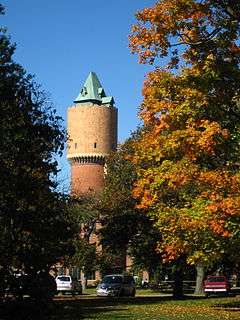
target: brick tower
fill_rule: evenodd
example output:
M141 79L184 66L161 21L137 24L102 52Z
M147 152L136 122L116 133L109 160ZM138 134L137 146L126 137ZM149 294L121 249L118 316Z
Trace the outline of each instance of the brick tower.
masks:
M117 108L114 107L114 99L110 96L106 96L105 92L97 76L94 72L90 72L78 96L74 101L75 105L68 108L68 131L69 137L67 157L71 165L71 193L79 196L84 195L93 195L99 193L102 189L104 185L104 167L106 156L112 151L116 149L117 143Z

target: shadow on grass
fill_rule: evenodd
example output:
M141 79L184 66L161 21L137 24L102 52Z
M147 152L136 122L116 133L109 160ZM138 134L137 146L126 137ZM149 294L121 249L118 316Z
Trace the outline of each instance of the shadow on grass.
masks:
M80 296L74 297L57 298L49 304L42 304L26 300L22 302L9 302L4 304L0 304L0 320L69 320L92 319L97 319L99 313L100 317L102 313L108 314L114 311L115 313L123 311L125 313L131 306L157 304L163 304L169 301L174 301L171 296L140 296L133 298L124 297L118 298L107 298L93 297ZM212 307L217 310L240 311L240 301L231 301L220 303L218 299L218 304L211 304ZM205 297L187 296L182 300L203 300ZM130 319L129 316L119 314L117 319ZM210 301L213 299L208 299L206 300Z
M98 319L97 315L103 313L107 314L113 312L129 311L130 306L158 304L165 304L166 302L175 301L172 297L168 296L150 296L146 297L140 296L133 298L124 297L118 298L105 298L95 297L83 298L79 298L74 301L55 301L55 317L50 320L68 320L91 319ZM219 296L218 299L218 304L213 304L214 300L200 296L185 296L181 301L204 300L213 308L217 310L234 311L240 311L240 301L225 302L223 297L223 302L219 303ZM117 319L130 319L130 317L124 315L118 315Z
M222 303L214 305L213 304L213 308L217 310L221 310L235 312L240 312L240 301L234 301L232 302Z
M127 311L130 305L137 305L161 303L172 300L172 298L168 296L167 297L151 296L152 297L141 296L133 298L126 297L116 298L107 298L79 296L77 297L63 296L61 297L57 297L52 303L45 303L35 302L29 299L25 299L24 301L8 301L0 304L0 320L78 320L87 318L89 319L94 318L94 315L101 313L110 313L114 311L116 312ZM123 314L121 318L125 317Z
M55 316L50 319L59 320L68 320L91 319L96 319L96 315L100 313L108 313L122 311L127 311L131 305L157 304L165 303L168 301L175 301L169 296L152 296L146 297L140 296L133 298L126 297L116 298L103 298L97 297L81 298L73 300L57 300L54 302L55 306ZM129 317L123 315L117 317L129 319ZM200 299L200 297L191 297L191 299ZM185 297L184 301L190 299L190 297Z
M52 304L48 302L48 303L38 302L27 299L23 300L25 301L7 301L3 303L2 301L0 304L0 320L48 320L51 313L52 308Z

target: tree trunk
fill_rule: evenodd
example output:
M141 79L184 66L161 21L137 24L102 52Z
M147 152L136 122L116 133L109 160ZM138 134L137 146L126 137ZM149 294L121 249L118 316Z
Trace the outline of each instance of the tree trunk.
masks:
M173 298L176 299L181 299L184 297L183 292L183 271L184 263L182 259L180 259L176 261L176 263L173 268L173 282L174 280L173 287Z
M198 264L195 266L197 274L196 280L196 284L194 294L199 295L203 294L204 293L203 284L205 269L204 271L204 266L200 264Z
M81 279L82 289L85 290L87 285L87 281L85 272L82 270L81 271Z

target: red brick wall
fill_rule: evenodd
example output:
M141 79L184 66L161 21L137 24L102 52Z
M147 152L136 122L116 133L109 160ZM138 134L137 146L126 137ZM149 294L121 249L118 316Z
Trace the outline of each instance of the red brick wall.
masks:
M98 164L94 163L95 164L87 163L81 164L76 162L72 162L71 169L71 181L72 185L71 186L72 194L80 195L93 194L97 193L103 189L104 183L104 167L102 164Z

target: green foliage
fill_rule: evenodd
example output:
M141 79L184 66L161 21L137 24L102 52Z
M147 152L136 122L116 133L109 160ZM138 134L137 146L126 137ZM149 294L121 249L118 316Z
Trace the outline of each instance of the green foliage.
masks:
M97 247L96 240L92 241L93 235L97 233L97 229L99 224L99 219L100 213L99 209L100 203L98 198L90 197L71 197L69 204L68 210L72 220L77 227L78 232L74 238L74 244L75 254L65 262L71 265L79 267L86 273L96 270L96 267L98 259Z
M46 271L64 256L72 253L72 246L70 240L75 230L67 210L67 198L56 192L57 183L53 180L58 171L55 156L62 155L65 139L65 133L61 125L61 119L49 103L48 98L35 82L32 76L28 75L22 67L13 61L15 46L11 44L5 30L1 29L0 34L0 174L1 178L0 189L0 267L7 272L20 269L30 274L35 274L42 270Z
M138 129L127 141L118 148L117 152L113 153L108 157L106 167L107 167L106 184L101 201L101 221L102 227L99 232L103 249L108 256L112 255L112 261L119 260L120 267L124 270L125 264L124 259L127 253L133 258L134 269L145 269L154 272L161 260L160 256L156 251L157 242L160 238L159 232L153 227L153 223L146 215L144 211L136 208L137 203L132 194L132 190L136 179L136 174L135 165L127 159L133 154L132 143L140 138L142 129Z

